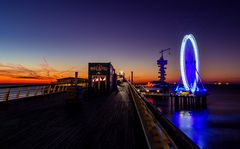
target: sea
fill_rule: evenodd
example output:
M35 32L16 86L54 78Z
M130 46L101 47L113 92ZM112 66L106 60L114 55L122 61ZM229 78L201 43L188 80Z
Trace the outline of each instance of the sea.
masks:
M170 100L158 101L163 100L158 97L148 97L148 100L162 111L163 114L177 127L181 130L198 145L201 149L231 149L240 148L240 85L207 85L206 87L208 90L209 95L207 97L207 108L202 109L198 110L176 110L170 106Z

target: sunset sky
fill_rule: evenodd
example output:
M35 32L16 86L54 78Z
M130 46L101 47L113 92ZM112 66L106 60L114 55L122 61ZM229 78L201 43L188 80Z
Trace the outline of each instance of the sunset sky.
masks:
M160 57L159 50L167 48L171 48L171 54L165 53L164 57L169 60L167 67L167 81L172 82L177 82L180 78L179 58L181 42L184 35L190 33L194 35L198 44L200 56L200 72L202 79L206 82L211 82L216 81L240 83L240 9L238 4L230 1L198 1L163 1L161 2L152 0L111 0L107 1L93 0L20 0L0 0L0 83L44 83L53 81L57 78L73 76L75 71L78 71L80 76L87 78L87 70L88 62L111 62L117 71L124 70L129 77L130 71L134 71L134 80L138 82L144 82L158 79L158 68L155 61Z

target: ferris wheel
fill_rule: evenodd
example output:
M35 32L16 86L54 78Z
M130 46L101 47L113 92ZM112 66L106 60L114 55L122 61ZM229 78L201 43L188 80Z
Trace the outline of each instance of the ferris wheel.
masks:
M187 35L185 35L182 41L180 53L180 67L181 75L183 86L185 90L191 93L194 93L200 91L200 90L205 91L199 73L199 64L200 64L199 60L199 56L197 43L193 35L191 34ZM200 82L202 87L201 89L198 85L199 80Z

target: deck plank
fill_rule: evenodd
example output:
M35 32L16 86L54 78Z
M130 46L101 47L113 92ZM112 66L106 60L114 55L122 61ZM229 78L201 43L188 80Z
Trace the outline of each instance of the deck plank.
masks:
M129 95L128 88L128 84L125 83L119 87L119 91L114 93L107 97L99 97L95 99L87 100L89 99L82 100L76 105L67 105L65 102L66 94L59 94L43 97L36 97L28 100L10 104L6 106L0 106L0 148L14 149L19 148L17 149L52 148L72 148L95 149L126 149L147 148L144 136L132 102Z

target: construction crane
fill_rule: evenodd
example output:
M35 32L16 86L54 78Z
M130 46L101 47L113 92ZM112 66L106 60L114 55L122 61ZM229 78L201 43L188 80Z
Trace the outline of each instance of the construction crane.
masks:
M163 53L167 51L171 50L171 48L166 48L168 49L163 49L160 51L161 55L161 57L163 57ZM170 55L170 52L169 53Z

